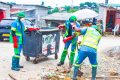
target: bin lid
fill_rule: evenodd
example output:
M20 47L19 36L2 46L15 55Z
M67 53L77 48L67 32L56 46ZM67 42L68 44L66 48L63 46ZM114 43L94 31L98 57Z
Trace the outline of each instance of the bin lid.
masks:
M53 27L41 27L39 31L42 32L50 32L55 31L59 31L59 28Z

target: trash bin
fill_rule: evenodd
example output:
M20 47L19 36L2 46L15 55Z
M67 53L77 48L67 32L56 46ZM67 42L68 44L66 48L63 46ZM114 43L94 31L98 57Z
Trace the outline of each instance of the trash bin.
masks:
M23 46L23 54L28 62L30 59L30 57L35 57L35 60L34 58L33 63L38 63L38 58L45 57L46 57L53 54L55 55L55 59L59 58L58 57L57 52L58 54L59 48L60 36L60 32L58 28L48 27L42 27L44 28L39 28L41 29L37 31L33 31L29 34L26 33L25 36L25 42Z

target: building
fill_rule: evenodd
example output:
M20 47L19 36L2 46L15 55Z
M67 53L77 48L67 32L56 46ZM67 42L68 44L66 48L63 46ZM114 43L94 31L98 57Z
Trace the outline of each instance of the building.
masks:
M101 4L99 8L99 20L100 18L103 22L104 33L105 32L112 32L112 29L114 29L115 25L119 24L120 26L120 4L105 4L107 5Z
M60 24L64 23L66 19L67 21L71 15L71 13L54 13L49 15L41 18L44 20L45 20L47 26L50 26L55 27L59 25Z
M0 18L9 18L10 16L10 6L12 6L8 4L0 1Z
M29 5L19 4L15 4L17 5L12 5L11 12L11 17L15 17L17 12L22 11L24 11L26 15L26 19L27 18L33 21L38 25L43 26L45 26L45 22L41 19L43 16L47 16L48 14L48 7L43 6L39 5Z

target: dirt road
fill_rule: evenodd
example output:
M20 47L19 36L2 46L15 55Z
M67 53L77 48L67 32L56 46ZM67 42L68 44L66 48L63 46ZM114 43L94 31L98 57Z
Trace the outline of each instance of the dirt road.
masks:
M24 68L20 70L22 71L16 72L11 70L11 58L13 54L13 51L12 44L7 42L0 42L0 80L13 80L7 75L9 74L15 77L16 79L17 80L42 80L40 76L47 74L49 74L49 73L51 69L55 69L57 67L56 64L58 63L59 59L57 60L54 59L54 56L49 56L48 60L42 61L37 64L33 64L32 62L27 62L24 57L25 56L21 55L21 61L20 63L25 66L24 67ZM109 36L107 37L103 37L100 42L98 50L98 62L99 60L98 74L99 76L103 75L102 76L108 75L108 74L110 67L114 67L112 68L118 71L119 70L120 72L120 69L118 68L120 65L120 59L119 61L115 61L115 63L113 59L109 58L106 56L105 55L103 50L107 50L105 49L116 46L120 46L120 37ZM87 58L84 63L85 63L83 68L82 66L82 68L85 73L85 74L90 76L90 74L88 70L92 69L91 68L90 64L89 63ZM60 58L61 53L63 49L64 44L62 42L62 38L60 44L59 58ZM68 63L68 60L66 60L66 63ZM81 37L80 38L81 40ZM106 69L107 68L109 69ZM101 72L102 71L104 72Z

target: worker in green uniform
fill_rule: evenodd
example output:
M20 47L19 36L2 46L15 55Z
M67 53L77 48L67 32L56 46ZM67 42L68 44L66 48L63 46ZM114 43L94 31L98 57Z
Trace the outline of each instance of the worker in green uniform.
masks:
M22 69L23 67L24 66L20 66L19 63L20 59L20 55L22 48L22 47L24 40L24 32L26 29L24 25L21 20L21 19L25 17L25 13L23 12L19 12L18 14L17 12L17 17L18 17L11 25L11 36L10 34L11 38L9 38L13 40L9 40L13 42L14 52L14 54L12 58L12 65L11 69L17 71L19 71L21 67Z
M70 64L72 67L74 60L75 54L77 43L78 37L77 36L73 38L65 43L65 46L61 56L60 62L56 65L60 66L63 65L66 57L68 54L68 49L71 43L71 47L70 58ZM80 27L80 25L77 21L77 20L76 16L71 16L68 21L67 19L64 25L63 24L62 27L64 26L65 30L66 30L64 36L62 37L66 38L72 36L74 36L75 31L72 29L72 26L76 25L79 29Z
M96 25L93 21L93 25L91 27L80 29L81 28L77 29L79 28L74 28L76 31L81 32L79 33L83 35L83 38L81 42L79 52L78 50L78 55L75 62L74 67L73 80L77 80L77 79L79 68L81 65L81 64L86 57L88 57L92 66L92 79L90 80L96 80L97 66L97 49L99 42L101 38L101 34L99 29L97 25L96 27Z

